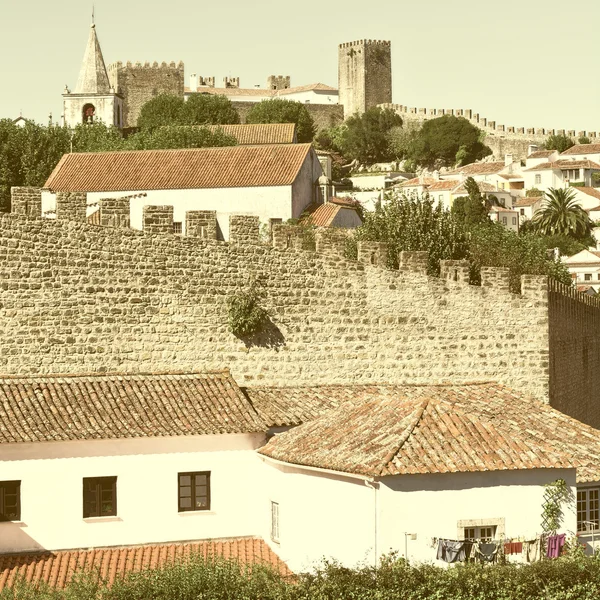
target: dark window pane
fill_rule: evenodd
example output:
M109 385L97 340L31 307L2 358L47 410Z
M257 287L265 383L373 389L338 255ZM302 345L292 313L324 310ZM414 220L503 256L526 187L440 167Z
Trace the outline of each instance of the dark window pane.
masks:
M180 507L183 508L191 508L191 498L181 498L180 501Z
M189 475L180 475L179 482L180 486L190 486L191 484L191 476Z

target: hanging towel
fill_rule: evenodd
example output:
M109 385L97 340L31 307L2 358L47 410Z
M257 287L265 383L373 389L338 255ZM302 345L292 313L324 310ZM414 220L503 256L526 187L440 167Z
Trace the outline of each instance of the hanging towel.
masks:
M559 535L553 535L548 537L547 542L547 551L546 556L549 558L558 558L561 554L563 548L565 544L565 540L566 536L564 533Z
M522 553L525 559L528 563L536 562L540 560L542 555L542 543L540 537L532 540L527 540L523 542L523 548Z
M468 544L463 541L440 539L438 543L437 558L438 560L442 560L448 563L462 562L466 560L467 556L467 546ZM470 544L469 546L469 552L470 550Z
M505 555L521 554L523 549L523 542L516 542L512 541L504 544L504 551Z

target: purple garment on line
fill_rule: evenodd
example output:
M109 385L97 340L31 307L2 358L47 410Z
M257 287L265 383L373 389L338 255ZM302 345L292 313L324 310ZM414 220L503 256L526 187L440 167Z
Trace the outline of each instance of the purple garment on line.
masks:
M562 549L565 543L566 534L561 534L559 535L549 536L547 540L547 552L546 556L549 558L557 558L561 555Z

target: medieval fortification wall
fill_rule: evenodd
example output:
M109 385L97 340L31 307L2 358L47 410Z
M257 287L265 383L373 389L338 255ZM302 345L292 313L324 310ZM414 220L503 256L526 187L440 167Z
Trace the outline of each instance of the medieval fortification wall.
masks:
M521 296L508 292L508 269L482 268L482 287L469 286L469 266L464 261L443 261L439 278L426 275L426 254L402 252L398 271L381 268L387 253L384 243L360 243L358 261L343 259L345 235L330 229L318 233L316 243L309 251L298 227L274 226L271 244L260 242L258 217L231 216L230 243L216 241L216 212L191 210L186 217L189 238L173 234L172 206L148 206L144 213L144 233L128 229L129 197L101 200L101 226L85 222L86 193L57 194L57 220L40 218L37 188L12 188L14 213L0 216L0 373L11 374L116 371L139 372L230 368L238 383L246 385L365 383L428 383L494 380L530 394L591 425L600 427L600 303L538 276L523 276ZM241 341L227 329L227 299L257 279L261 284L269 320L263 334Z

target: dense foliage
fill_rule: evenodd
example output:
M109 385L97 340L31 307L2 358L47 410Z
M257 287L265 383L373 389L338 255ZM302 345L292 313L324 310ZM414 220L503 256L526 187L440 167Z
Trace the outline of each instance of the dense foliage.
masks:
M141 109L137 124L140 129L151 129L163 126L215 124L236 124L240 122L239 115L228 98L222 95L202 94L192 94L186 102L182 97L166 94L161 94L145 103Z
M392 555L383 558L380 567L361 566L351 569L330 561L324 561L315 571L292 578L285 578L267 567L253 566L251 570L231 561L193 556L187 561L173 563L161 569L129 574L110 587L92 574L81 576L64 590L54 590L46 586L35 587L24 584L12 590L7 588L0 595L0 600L345 600L430 600L596 600L600 594L600 560L583 556L575 547L567 556L523 566L501 564L493 565L468 564L446 569L430 564L411 566Z
M274 98L256 103L249 111L246 117L246 123L296 123L297 142L304 143L311 142L315 136L316 128L312 117L308 111L305 105L299 102L287 100L279 98Z
M481 223L485 223L489 220L488 213L488 205L485 197L481 194L478 184L472 177L468 177L465 181L464 186L467 192L467 196L455 198L452 206L451 211L456 218L467 227L471 227Z
M568 285L572 282L568 271L562 263L549 256L546 237L533 233L520 235L488 219L470 224L461 216L444 209L429 196L408 198L402 195L388 195L386 202L376 207L375 211L366 214L365 223L356 230L355 239L386 242L388 246L388 266L397 268L399 251L427 251L429 255L429 273L439 274L439 259L467 259L471 266L471 283L478 283L481 279L479 273L482 266L508 267L510 271L511 290L516 293L520 292L520 278L522 274L548 275Z
M576 193L573 188L550 188L545 194L546 198L545 203L532 219L532 223L535 229L544 235L566 235L581 241L590 239L594 225L589 216L581 206L578 201Z
M561 153L575 145L574 140L564 134L551 134L547 139L543 146L547 150L556 150Z
M394 158L389 135L392 128L398 128L402 126L402 119L393 109L382 109L378 107L374 107L361 114L355 114L348 118L341 129L338 141L339 148L344 156L350 159L355 159L362 163L371 164L377 162L388 161Z
M430 168L437 168L441 166L453 166L457 164L467 164L483 158L493 152L482 142L483 134L481 130L472 124L466 119L449 115L426 121L408 149L408 158L418 165Z
M73 130L56 125L42 126L28 121L23 127L16 126L11 120L0 120L0 211L10 211L10 187L15 186L43 186L49 176L63 154L70 152L100 152L104 151L207 147L236 145L235 139L225 135L220 131L212 133L205 128L165 127L149 130L144 130L125 138L118 129L99 123L92 125L79 125Z
M238 337L242 338L250 336L259 332L267 319L267 312L261 307L260 302L263 295L262 289L254 282L246 288L238 291L227 299L228 311L228 323L230 331Z

